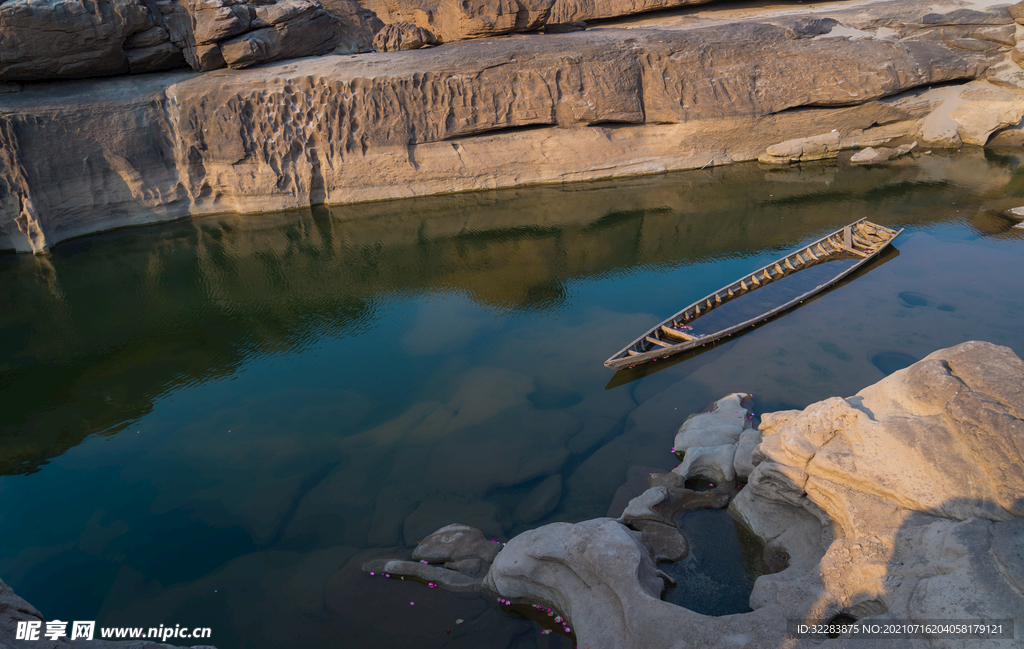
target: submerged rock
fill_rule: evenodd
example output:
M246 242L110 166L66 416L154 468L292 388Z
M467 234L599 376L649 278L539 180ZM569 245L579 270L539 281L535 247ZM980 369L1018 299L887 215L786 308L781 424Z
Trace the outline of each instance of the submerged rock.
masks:
M777 647L791 641L785 620L826 621L838 615L878 620L1007 619L1024 624L1021 565L1024 477L1024 364L1009 349L974 341L939 351L847 399L836 398L763 419L764 440L751 456L756 469L729 509L766 542L766 561L780 571L757 579L750 601L753 612L713 619L659 600L664 581L654 561L684 551L658 534L643 535L652 528L661 533L674 486L670 476L631 503L623 519L551 524L513 538L495 560L482 586L500 597L550 606L567 617L580 647L673 647L680 637L695 645ZM842 637L830 642L838 646L886 646L887 641ZM630 530L623 522L631 518L641 531ZM941 639L924 642L931 646L947 646Z
M562 492L562 477L559 473L546 478L533 488L515 510L514 517L517 521L524 523L532 523L543 518L555 510L561 498Z
M851 162L858 164L874 164L888 161L902 156L907 154L917 146L917 142L908 145L904 145L894 148L880 147L876 148L872 147L868 147L858 152L851 157Z

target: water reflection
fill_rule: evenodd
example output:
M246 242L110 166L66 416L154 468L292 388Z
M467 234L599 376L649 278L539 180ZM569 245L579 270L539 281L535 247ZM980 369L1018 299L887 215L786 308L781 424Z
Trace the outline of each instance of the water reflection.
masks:
M357 569L368 557L400 555L440 524L464 521L501 540L542 522L603 516L631 467L672 468L671 435L685 416L728 391L753 391L759 409L798 407L833 394L850 394L883 376L877 355L895 351L915 357L974 337L1020 348L1024 298L1013 281L1022 261L1019 240L990 236L971 219L1017 192L1016 158L967 153L916 157L882 169L810 167L779 171L745 165L637 180L501 191L254 217L224 217L114 232L65 243L49 259L0 255L0 340L0 527L0 576L50 617L98 620L100 624L212 626L218 647L312 645L347 638L352 646L562 646L530 623L513 620L480 598L370 580ZM897 260L727 345L607 391L603 358L673 311L787 250L864 216L887 226L907 226ZM937 305L908 307L910 293Z

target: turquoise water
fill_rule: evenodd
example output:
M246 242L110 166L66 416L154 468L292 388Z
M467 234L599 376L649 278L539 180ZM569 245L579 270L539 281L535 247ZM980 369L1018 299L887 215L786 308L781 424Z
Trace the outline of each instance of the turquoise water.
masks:
M603 517L631 467L670 470L673 434L686 416L729 391L751 391L758 411L800 407L835 394L847 396L936 349L978 338L1024 351L1024 293L1020 289L1024 234L996 213L1024 202L1021 153L977 151L928 155L871 170L831 164L779 171L744 165L633 180L520 189L261 216L213 218L105 233L59 245L51 257L0 256L0 577L50 618L96 620L99 626L209 626L218 647L319 646L327 642L354 647L570 647L570 642L505 614L485 598L372 579L358 569L370 558L407 555L420 537L449 522L471 523L500 541L545 522ZM863 216L883 225L907 228L890 260L803 308L692 358L616 378L601 363L645 329L698 298L789 251ZM533 489L556 475L561 497L548 512Z

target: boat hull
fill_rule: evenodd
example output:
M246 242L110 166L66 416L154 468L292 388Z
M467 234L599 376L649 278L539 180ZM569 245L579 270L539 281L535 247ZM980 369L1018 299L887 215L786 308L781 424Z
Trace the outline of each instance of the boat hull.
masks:
M793 259L802 260L808 250L816 263L823 261L813 253L816 245L820 251L834 250L834 255L855 254L860 257L855 264L837 273L820 284L767 311L709 335L666 346L664 341L653 340L659 330L676 325L681 318L688 317L692 323L701 315L700 306L707 304L705 314L717 306L713 301L718 300L724 292L736 287L737 282L705 297L660 323L607 360L604 366L617 370L627 369L645 363L667 358L703 346L713 344L791 309L810 298L826 290L875 259L903 232L876 225L860 220L758 270L738 282L746 289L745 279L756 281L760 273L771 281L771 269L777 268L782 276L787 275L782 264L794 272L800 272L791 263ZM851 235L857 228L867 226L888 233L888 239L869 252L855 250L853 239L858 235ZM635 349L646 340L659 344L657 348L641 351ZM687 315L693 313L696 307L697 316ZM825 261L830 260L827 253ZM823 244L830 246L824 249Z

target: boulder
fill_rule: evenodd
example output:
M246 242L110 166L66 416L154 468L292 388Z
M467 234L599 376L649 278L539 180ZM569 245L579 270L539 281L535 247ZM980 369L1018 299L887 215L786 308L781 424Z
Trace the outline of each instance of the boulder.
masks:
M1024 2L1019 2L1008 7L1008 13L1013 18L1016 23L1024 25Z
M794 139L770 146L766 149L765 153L758 158L759 162L767 164L789 164L797 162L837 158L839 152L843 147L842 140L837 130L833 132L815 136Z
M150 32L146 38L140 38L144 48L153 46L155 19L143 3L136 0L110 0L103 2L90 2L86 0L8 0L0 5L0 81L33 81L47 79L64 79L129 73L130 63L127 51L134 46L128 43L137 34ZM141 59L136 56L136 66L142 65Z
M734 469L737 479L746 480L752 472L754 468L752 455L754 451L759 445L762 439L762 432L756 429L750 429L743 432L738 441L734 458Z
M425 30L440 42L450 42L540 29L547 21L554 0L369 0L364 4L386 23L395 24L406 22Z
M25 81L103 76L164 70L188 65L197 70L211 70L222 66L244 67L281 59L326 54L344 41L347 51L368 51L379 21L352 0L329 0L339 15L326 12L318 0L165 0L156 3L143 0L114 0L92 4L82 0L9 0L0 4L0 81Z
M470 592L479 590L492 562L502 549L502 544L487 540L479 529L461 524L451 524L428 535L417 545L412 555L413 561L394 559L375 559L363 565L363 571L373 574L380 574L390 577L407 577L458 592Z
M425 583L437 584L446 589L458 592L473 592L479 590L483 579L444 567L413 561L393 560L373 560L363 565L363 571L375 576L380 575L397 578L403 578L407 577Z
M434 36L427 30L404 21L384 26L375 36L373 40L373 48L380 52L398 51L418 49L428 45L432 45L437 42Z
M735 444L744 430L750 427L750 409L751 397L745 393L734 393L722 398L710 405L706 411L688 417L676 434L672 451L681 459L691 447L710 447L725 444Z
M851 157L851 162L855 164L877 164L898 158L910 152L917 144L915 141L913 144L900 146L895 148L881 147L867 147L856 153Z
M712 0L632 0L628 2L621 0L555 0L548 20L552 23L562 24L611 18L689 5L702 4Z
M679 476L651 477L656 486L630 503L621 522L602 518L577 524L556 523L516 536L497 557L483 582L483 589L500 597L548 606L565 616L580 646L603 648L673 646L681 637L694 646L778 647L791 643L784 620L827 621L839 615L868 620L1008 619L1024 623L1024 517L1024 363L1007 348L974 341L934 353L848 399L832 398L797 411L762 417L763 440L752 458L762 458L729 510L766 542L766 560L777 572L757 578L750 600L753 612L722 617L703 616L660 600L663 583L655 567L658 558L683 549L663 534ZM846 635L830 641L830 646L883 648L888 643Z
M960 94L960 103L949 116L957 125L957 132L963 143L984 146L992 134L1000 130L1020 123L1024 117L1024 97L1019 93L996 87L976 87Z
M332 51L339 42L336 19L323 10L318 0L279 0L273 5L257 5L254 9L254 16L249 25L257 28L219 42L221 53L226 65L231 68L243 68L262 63L297 57L322 55Z
M1016 62L1012 60L1005 60L989 67L985 75L986 80L993 85L1001 88L1010 90L1014 92L1024 90L1024 71L1021 67L1020 62ZM1014 48L1010 53L1018 52L1017 48Z
M672 471L686 479L698 476L707 479L714 483L729 481L735 479L734 461L737 444L726 444L710 447L692 447L688 449L682 463Z
M435 563L453 562L469 558L478 558L490 564L502 548L501 544L486 539L480 530L466 525L453 524L444 527L427 536L416 547L412 555L414 560Z
M336 30L340 39L333 52L339 54L353 54L372 51L374 37L385 25L372 11L361 6L354 0L321 0L324 10L337 19Z
M628 527L641 533L641 542L655 564L665 561L675 562L684 559L689 553L689 541L677 525L648 520L638 520L630 523Z
M659 643L635 644L655 637L662 630L654 629L637 637L618 633L617 618L647 618L643 608L675 607L659 600L665 582L637 532L614 520L597 519L577 524L555 523L516 536L498 556L484 581L484 589L514 601L540 601L572 620L570 628L582 646L611 646L629 639L631 646L664 646ZM613 612L608 609L608 600L619 595L624 609ZM599 634L607 634L603 640L596 641Z

